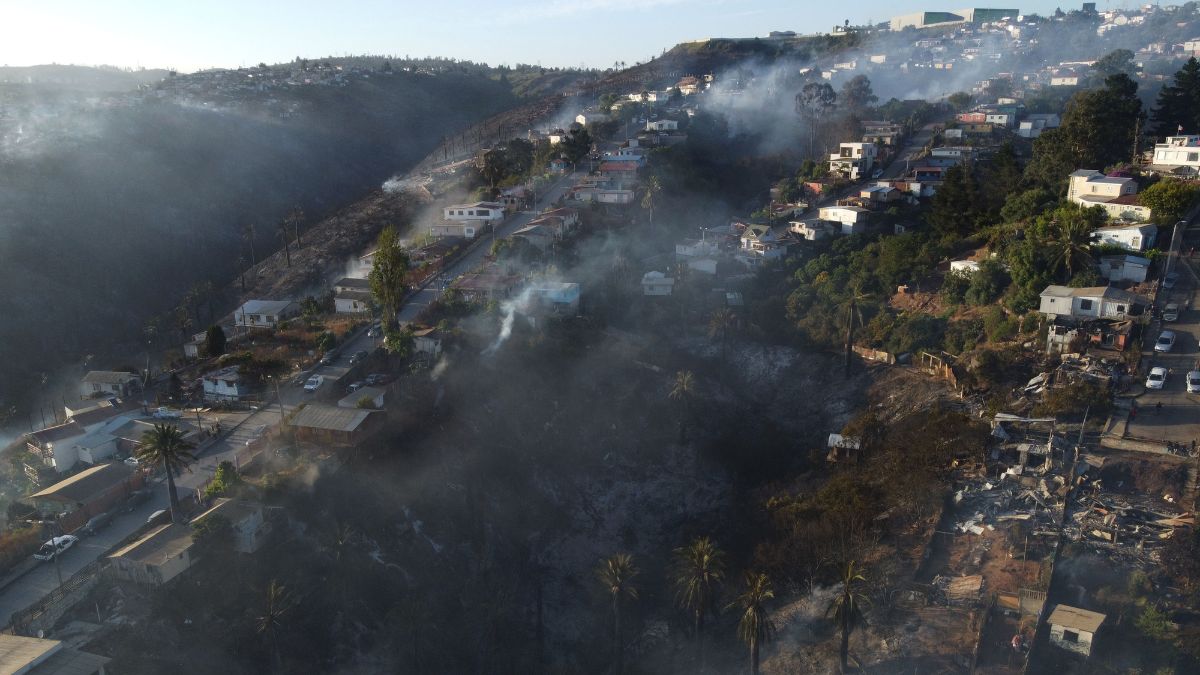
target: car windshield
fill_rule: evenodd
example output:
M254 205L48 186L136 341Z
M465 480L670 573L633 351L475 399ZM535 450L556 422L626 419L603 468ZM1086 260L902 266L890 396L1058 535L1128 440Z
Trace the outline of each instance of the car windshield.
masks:
M1158 342L1161 344L1168 344L1171 342L1171 338L1167 336L1164 336L1160 337Z
M1149 377L1150 380L1155 381L1161 381L1163 378L1162 374L1158 373L1151 373Z

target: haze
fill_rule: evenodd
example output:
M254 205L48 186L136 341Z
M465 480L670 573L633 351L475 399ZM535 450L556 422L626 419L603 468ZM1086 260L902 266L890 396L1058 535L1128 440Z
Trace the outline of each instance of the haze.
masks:
M934 6L927 3L868 0L849 7L783 0L746 3L723 0L591 0L586 2L518 0L500 3L473 0L427 3L357 0L332 6L308 0L246 3L224 0L202 3L159 3L133 0L99 3L69 0L55 3L0 3L0 65L66 64L172 68L186 72L215 67L226 68L289 61L295 57L371 53L419 56L441 56L498 64L530 63L549 66L600 67L650 58L679 42L707 37L764 35L774 29L818 34L847 19L854 23L879 22L899 13L958 7L955 2ZM1024 12L1052 13L1058 5L1051 1L1015 3ZM587 24L589 40L574 30Z

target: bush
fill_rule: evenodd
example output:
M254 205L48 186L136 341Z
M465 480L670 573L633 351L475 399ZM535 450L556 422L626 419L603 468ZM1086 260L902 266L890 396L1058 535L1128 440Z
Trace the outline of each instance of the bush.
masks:
M1091 416L1102 416L1111 411L1112 401L1107 388L1101 384L1087 381L1080 381L1048 390L1044 401L1035 407L1034 413L1038 415L1051 415L1058 416L1082 414L1087 410Z
M1009 317L1000 306L990 306L983 316L983 327L989 342L999 342L1010 338L1016 335L1018 330L1018 321L1013 317Z
M23 528L0 535L0 573L4 573L36 552L44 541L38 528Z

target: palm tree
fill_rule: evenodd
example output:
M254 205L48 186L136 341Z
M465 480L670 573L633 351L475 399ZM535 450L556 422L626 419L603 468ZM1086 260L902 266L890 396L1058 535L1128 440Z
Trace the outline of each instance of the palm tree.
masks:
M633 600L638 599L638 591L632 584L632 579L637 576L638 572L631 555L626 553L618 553L601 561L596 571L597 576L611 598L614 624L614 653L615 665L614 672L620 675L623 671L623 645L621 621L621 600L626 597Z
M845 375L849 378L854 338L855 320L862 324L862 316L858 307L859 303L870 297L861 291L861 283L855 282L849 290L849 293L843 303L847 313L846 324L846 336L844 361Z
M687 370L681 370L676 373L674 381L668 396L670 400L679 402L683 409L680 419L680 442L684 441L686 437L686 427L690 413L690 403L694 388L694 378L692 372Z
M693 613L695 637L700 638L704 615L711 611L715 613L715 601L718 588L724 578L724 553L707 537L699 537L686 546L675 549L676 564L674 578L674 584L676 588L676 601L680 608Z
M847 564L842 576L843 587L842 592L833 600L826 613L827 617L832 615L841 632L841 639L839 651L842 673L847 670L849 636L858 625L865 623L862 607L868 602L865 596L856 591L858 583L866 581L865 577L855 570L855 563L852 561Z
M658 200L658 196L662 191L661 182L657 176L652 176L647 179L644 188L643 197L641 203L642 208L647 210L649 215L648 224L652 226L653 222L654 208Z
M1051 250L1051 262L1055 271L1062 269L1066 272L1066 281L1073 277L1075 272L1086 268L1092 261L1090 250L1092 242L1092 232L1089 224L1082 218L1069 217L1052 222L1053 232L1050 242Z
M193 444L183 438L183 434L176 425L163 423L154 425L153 429L145 431L136 450L137 459L152 464L161 464L165 471L168 483L171 517L172 522L177 522L178 496L174 478L178 474L197 458L190 452L194 448Z
M296 603L290 593L273 578L269 584L266 594L266 602L262 613L255 618L256 631L267 638L271 651L275 671L282 670L281 659L278 644L278 637L284 623L284 617Z
M280 222L277 226L276 234L282 242L284 246L287 268L291 266L290 257L290 252L289 237L290 233L287 221L286 220Z
M295 242L298 250L302 246L301 235L301 228L305 215L301 207L295 206L286 216L285 221L293 230Z
M765 610L765 602L774 599L774 592L770 581L766 574L747 571L745 575L746 590L726 609L737 607L742 611L738 626L738 636L750 649L750 675L757 675L759 668L759 657L761 645L773 638L774 626Z
M735 324L735 316L729 307L720 307L711 314L709 324L709 334L710 338L714 338L719 335L721 339L722 355L722 362L726 359L727 346L729 333Z

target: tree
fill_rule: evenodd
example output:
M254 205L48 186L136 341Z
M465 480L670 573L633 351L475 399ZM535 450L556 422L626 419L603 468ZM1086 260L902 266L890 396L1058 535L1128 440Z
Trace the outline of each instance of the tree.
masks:
M1135 56L1133 52L1127 49L1117 49L1102 57L1092 64L1092 70L1102 79L1115 75L1122 74L1130 76L1136 74L1138 67L1135 61Z
M691 399L694 392L694 377L691 371L681 370L676 373L669 395L670 400L678 402L683 408L680 418L680 442L684 441L686 437L686 427L690 414Z
M943 238L956 240L974 233L979 226L981 206L976 181L970 167L959 165L950 168L945 172L943 185L938 189L932 200L932 204L927 219L930 224Z
M1163 86L1159 93L1153 115L1155 123L1154 132L1160 136L1168 136L1183 133L1200 133L1200 64L1195 57L1191 57L1175 75L1171 83Z
M795 107L798 114L809 123L810 138L809 157L814 157L814 146L816 125L819 120L832 111L836 103L837 96L830 84L823 82L810 82L804 86L795 98Z
M705 614L716 611L715 604L719 587L724 579L724 553L707 537L698 537L686 546L675 549L675 562L674 583L676 590L676 601L680 608L691 613L694 619L694 636L700 638Z
M1161 180L1140 193L1139 198L1142 205L1151 208L1153 221L1160 225L1168 225L1180 221L1196 201L1198 190L1194 184L1177 180L1167 179Z
M858 584L865 583L866 579L854 569L856 564L852 561L847 564L842 576L842 590L829 607L826 613L827 618L831 614L841 633L839 652L842 673L846 671L848 663L849 636L855 628L864 622L863 606L867 601L865 597L857 591Z
M647 180L644 187L643 197L641 203L642 208L648 211L648 224L653 225L653 220L654 208L658 200L658 196L662 191L662 186L658 176L650 176Z
M846 82L841 89L840 98L843 107L852 112L859 112L877 102L879 98L873 93L869 78L864 75L857 75Z
M736 324L736 317L729 307L721 307L713 311L710 317L708 330L710 339L720 336L722 361L726 359L729 334Z
M226 336L223 329L218 325L211 325L207 331L204 346L204 352L207 356L212 357L220 356L224 354L226 349Z
M154 425L153 429L144 432L135 453L138 459L149 464L158 464L163 467L167 478L172 522L178 522L178 495L174 478L191 463L197 460L191 451L195 446L184 438L178 426L164 423Z
M949 105L957 112L964 112L969 109L973 101L973 97L969 92L961 91L950 95L946 100Z
M626 553L618 553L601 561L596 571L597 578L603 585L611 600L613 616L614 654L614 672L619 675L623 672L623 643L621 619L621 604L624 599L636 600L639 593L631 581L639 574L631 555Z
M283 221L286 227L289 227L292 231L297 251L302 246L301 235L301 229L305 216L303 209L297 205L287 213Z
M287 224L286 221L280 221L276 229L276 233L278 237L283 244L284 248L287 267L291 267L289 237L291 233Z
M409 257L399 242L398 236L394 227L389 225L383 229L379 237L375 254L373 267L368 276L371 291L375 300L384 310L383 318L384 326L393 326L402 300L407 289L405 282L410 265Z
M1046 243L1049 249L1052 272L1065 271L1064 281L1069 281L1074 274L1090 265L1092 261L1091 252L1092 234L1096 224L1096 216L1089 217L1084 209L1063 207L1055 211L1051 223L1051 237Z
M267 588L263 610L255 619L256 631L267 639L271 652L275 671L282 670L282 661L279 646L279 635L284 626L284 618L295 605L295 600L283 585L272 579Z
M845 374L848 378L850 372L851 358L854 342L854 330L856 321L862 323L862 317L857 305L870 297L862 292L861 283L856 283L849 290L843 305L846 312L846 331L844 364Z
M388 331L385 336L384 347L389 353L401 358L405 358L412 354L415 344L415 338L411 329L406 326L398 331Z
M739 608L741 612L737 630L739 639L750 648L750 675L758 675L760 650L762 644L773 638L774 626L767 613L765 603L775 597L772 585L766 574L747 571L745 575L745 591L732 603L726 608Z

